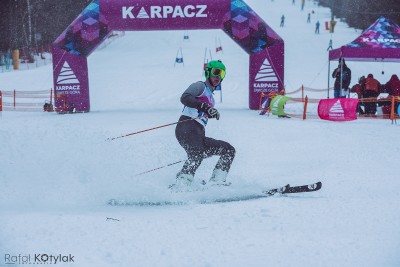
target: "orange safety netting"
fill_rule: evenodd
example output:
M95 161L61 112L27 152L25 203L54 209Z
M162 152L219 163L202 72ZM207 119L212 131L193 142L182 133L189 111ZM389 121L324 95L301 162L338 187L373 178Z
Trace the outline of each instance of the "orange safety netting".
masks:
M15 91L17 90L9 91L0 91L0 111L43 111L44 104L52 104L53 90L31 91Z
M326 92L328 89L318 89L306 87L303 86L298 89L291 92L285 92L285 95L293 95L301 92L301 97L292 97L285 103L289 105L292 104L296 104L303 103L303 109L297 113L291 112L285 112L288 116L301 119L312 118L320 118L316 112L310 112L307 107L308 104L318 104L322 98L308 98L305 94L306 91L313 92ZM383 110L383 114L375 115L366 114L366 115L358 113L357 116L358 118L391 119L392 121L400 117L396 112L395 108L400 101L400 96L388 96L390 97L378 99L377 97L361 98L360 97L359 102L362 106L363 103L372 103L374 102L385 108ZM260 97L260 110L261 108L261 99L267 95L267 93L262 93ZM334 88L329 88L330 91Z

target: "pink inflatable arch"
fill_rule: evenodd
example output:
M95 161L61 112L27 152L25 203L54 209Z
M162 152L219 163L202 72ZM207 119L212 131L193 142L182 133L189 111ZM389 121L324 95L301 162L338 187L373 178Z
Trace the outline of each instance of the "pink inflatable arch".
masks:
M90 112L90 107L87 58L96 48L100 44L115 30L122 31L216 29L221 29L249 54L249 109L258 109L260 92L278 91L283 88L284 72L284 42L243 0L176 0L172 1L152 0L94 0L53 43L53 79L55 91L55 107L58 112Z

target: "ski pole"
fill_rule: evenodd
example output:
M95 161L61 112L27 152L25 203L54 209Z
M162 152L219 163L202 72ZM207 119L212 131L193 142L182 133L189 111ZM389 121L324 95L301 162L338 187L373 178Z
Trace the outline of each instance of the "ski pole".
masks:
M140 173L139 173L134 176L139 176L147 173L152 172L156 170L157 170L170 166L177 164L181 162L183 162L183 160L178 161L173 163L171 163L167 165L163 166L153 169Z
M203 118L208 116L206 115L202 115L197 117L184 120L176 122L163 125L147 129L143 130L128 134L112 138L108 138L107 140L114 140L116 139L130 136L145 132L161 128L173 125L184 122L193 120Z

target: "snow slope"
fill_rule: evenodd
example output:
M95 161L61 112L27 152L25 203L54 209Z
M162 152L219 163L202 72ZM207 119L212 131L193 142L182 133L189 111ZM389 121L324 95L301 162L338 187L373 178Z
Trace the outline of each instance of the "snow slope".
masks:
M248 55L220 30L189 31L190 41L183 41L183 31L159 32L131 32L90 56L89 61L92 111L86 114L66 114L3 112L0 118L0 266L10 266L8 260L35 254L74 255L74 262L58 264L65 266L389 266L400 266L400 221L398 164L400 148L398 143L399 127L386 120L360 120L344 123L335 123L319 120L279 119L275 117L259 116L258 112L248 110ZM231 187L191 193L171 194L166 188L172 183L181 163L138 176L136 174L185 159L185 153L175 139L173 126L110 141L106 139L177 121L182 107L179 101L180 94L192 82L203 79L201 70L206 47L215 51L215 38L220 38L224 54L212 52L213 58L220 58L227 66L227 76L223 83L223 103L216 103L222 118L218 121L209 121L206 135L228 141L236 147L237 155L228 178L234 183ZM326 21L330 16L330 11L306 0L305 10L301 11L299 1L283 0L268 1L248 0L248 4L285 40L285 82L289 93L303 85L315 88L325 88L327 84L328 61L326 49L331 38L336 47L351 41L360 33L338 21L335 34L330 34L321 28L321 35L314 35L315 20ZM259 192L264 189L282 185L311 183L319 180L323 181L323 189L314 193L227 203L199 204L204 201L226 196L242 196ZM0 85L7 90L41 90L53 87L51 65L38 69L0 74ZM384 83L397 68L388 64L349 63L354 83L359 76L372 72ZM105 204L111 198L134 201L187 201L186 205L144 207L112 207ZM217 158L204 160L196 176L197 180L208 178ZM178 47L182 47L185 64L173 67ZM286 16L285 28L278 27L282 13ZM307 13L315 10L310 24L306 23Z

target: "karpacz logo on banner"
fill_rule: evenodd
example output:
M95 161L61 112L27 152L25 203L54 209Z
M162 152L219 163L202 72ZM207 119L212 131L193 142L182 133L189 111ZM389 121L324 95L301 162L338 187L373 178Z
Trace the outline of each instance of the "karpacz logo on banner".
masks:
M4 263L8 265L9 264L16 264L20 265L27 264L48 264L69 263L73 263L74 261L74 256L70 254L66 255L58 254L59 255L43 254L29 254L23 255L19 254L17 255L5 254L4 259Z
M137 12L136 16L133 14L134 10L134 6L122 6L122 18L125 19L144 18L142 19L149 18L178 18L176 17L183 18L190 18L194 17L201 18L206 18L209 16L205 12L207 5L198 5L194 6L192 5L188 5L183 7L179 5L175 6L150 6L148 11L143 7L140 8L139 12Z
M343 118L344 116L344 111L340 101L339 99L338 101L334 103L334 105L330 108L329 112L329 116L332 117L337 117Z
M80 94L80 83L72 69L67 62L68 61L65 61L57 79L57 83L56 88L59 93L66 95Z
M267 58L265 58L255 77L255 81L253 85L253 89L255 93L278 91L279 89L278 79L276 74L269 61Z
M259 93L264 92L269 92L278 91L279 89L279 84L277 83L255 83L254 82L253 87L254 92Z

